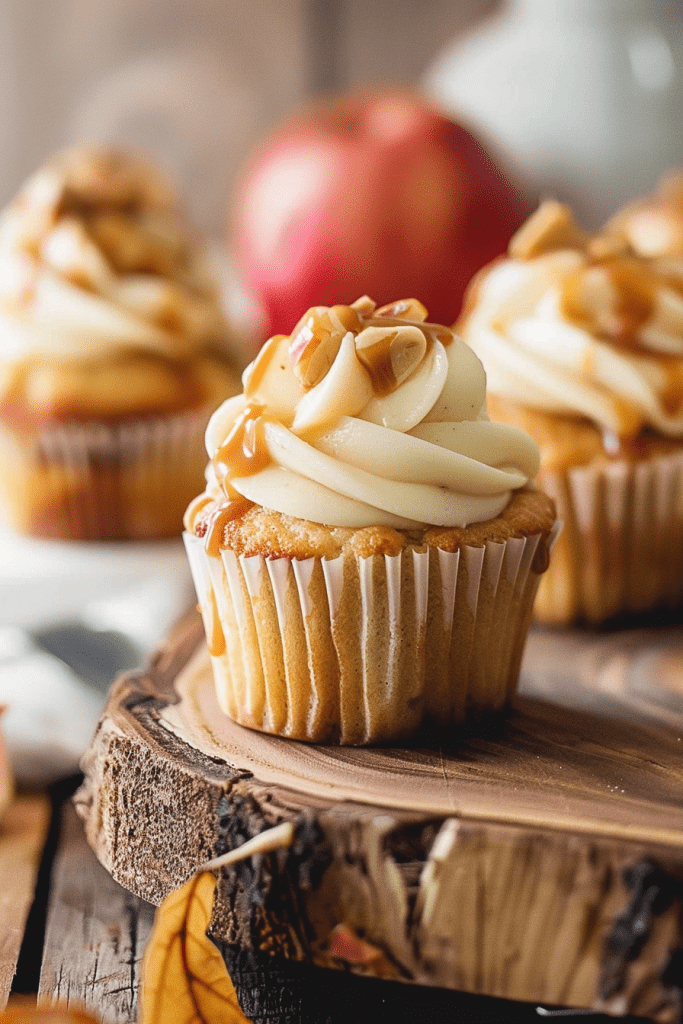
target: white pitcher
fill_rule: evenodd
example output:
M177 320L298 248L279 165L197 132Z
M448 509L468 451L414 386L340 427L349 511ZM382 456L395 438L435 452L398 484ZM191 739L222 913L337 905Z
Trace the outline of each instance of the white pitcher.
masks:
M483 26L444 49L425 77L426 90L449 114L472 125L509 153L536 196L553 196L571 203L586 226L596 226L626 201L651 191L660 173L683 162L683 4L678 0L516 0Z

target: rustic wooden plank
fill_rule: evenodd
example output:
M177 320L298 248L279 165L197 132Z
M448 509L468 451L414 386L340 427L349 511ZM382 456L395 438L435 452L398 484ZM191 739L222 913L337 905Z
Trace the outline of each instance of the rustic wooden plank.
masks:
M53 870L49 908L38 998L39 1005L48 1006L56 1002L79 1003L108 1024L135 1024L137 997L141 959L153 919L153 908L121 888L99 864L86 843L81 825L69 803L65 806L61 836Z
M306 744L243 729L219 711L207 652L204 648L176 679L176 691L182 700L162 711L160 724L198 750L253 775L262 785L284 788L331 803L350 801L399 812L439 815L455 813L464 818L530 827L553 827L576 833L602 834L614 838L683 846L683 751L680 731L621 714L622 705L600 694L600 714L560 707L553 701L522 696L516 699L514 711L504 722L482 725L480 733L435 737L434 747L382 747L363 749Z
M34 895L35 887L50 816L50 806L46 796L20 796L10 806L0 825L0 1009L6 1006L15 972L23 938L26 921Z

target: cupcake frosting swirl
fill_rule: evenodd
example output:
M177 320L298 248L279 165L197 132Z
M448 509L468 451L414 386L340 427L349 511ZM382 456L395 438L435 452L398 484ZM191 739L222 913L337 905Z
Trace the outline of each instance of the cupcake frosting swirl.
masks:
M607 438L630 439L648 428L668 437L683 437L683 259L649 258L636 253L625 238L611 232L590 236L579 230L566 206L547 201L511 241L508 258L496 262L482 272L471 287L459 329L486 366L489 392L503 399L554 414L584 418L595 423Z
M224 346L226 329L215 287L201 249L193 242L180 218L174 193L158 171L135 156L114 150L77 148L61 154L36 173L0 217L0 362L8 365L29 359L90 361L133 350L178 360L203 349Z
M352 305L310 309L290 336L276 336L267 343L243 375L244 393L224 403L211 418L205 438L210 459L207 494L227 516L253 503L305 520L341 527L392 526L404 529L423 525L462 526L496 517L508 503L513 490L525 486L538 470L539 452L531 438L517 428L489 422L485 409L486 378L478 358L451 330L426 322L426 309L413 299L378 309L365 297Z

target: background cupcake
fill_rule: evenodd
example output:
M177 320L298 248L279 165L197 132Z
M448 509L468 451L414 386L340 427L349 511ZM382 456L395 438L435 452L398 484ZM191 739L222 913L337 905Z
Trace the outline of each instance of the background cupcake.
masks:
M549 572L542 580L535 609L540 620L561 623L581 619L596 623L623 612L639 612L679 603L683 591L683 259L640 256L623 235L612 231L590 236L579 229L566 206L547 201L511 240L508 258L493 263L473 281L459 328L485 364L491 417L523 427L536 438L542 451L539 484L555 498L564 527Z
M202 435L211 410L240 384L227 349L228 331L205 255L181 221L175 195L159 172L134 154L79 147L56 156L30 180L0 218L0 492L10 521L16 529L36 536L91 539L146 538L172 535L181 528L183 509L201 484L204 461Z
M245 393L227 401L213 416L208 429L209 487L188 509L186 543L205 624L220 705L236 722L265 731L311 741L362 744L406 738L425 721L441 726L463 722L468 712L489 713L505 707L514 688L538 577L547 564L548 540L556 516L550 499L526 487L538 468L538 450L532 439L515 428L489 422L485 412L485 375L477 357L449 330L426 322L426 309L412 299L377 310L366 297L353 305L310 309L291 335L271 338L244 376Z

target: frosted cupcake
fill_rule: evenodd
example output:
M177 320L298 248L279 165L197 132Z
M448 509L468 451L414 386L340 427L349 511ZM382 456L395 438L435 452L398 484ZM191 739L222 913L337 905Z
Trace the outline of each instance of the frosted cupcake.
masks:
M204 620L220 706L233 720L255 729L314 742L365 744L404 739L426 722L442 727L462 723L468 715L501 711L513 693L539 575L545 569L555 516L551 500L528 486L538 467L538 447L522 430L489 422L485 410L485 376L479 360L449 329L426 322L426 309L413 299L381 308L365 297L353 305L310 309L290 336L272 337L243 376L244 393L224 403L211 418L206 437L210 459L207 490L187 510L185 540Z
M488 373L489 411L494 419L521 427L533 435L542 449L539 485L554 497L564 526L550 569L542 581L535 609L539 619L556 624L580 620L597 623L624 612L640 612L678 604L683 596L683 259L638 256L615 232L591 236L580 230L566 207L550 202L543 204L511 241L509 257L490 265L473 281L459 329L480 357Z
M175 195L159 172L135 156L117 151L78 148L59 155L33 176L0 218L0 496L12 526L31 535L72 539L146 538L173 535L181 530L183 510L201 485L204 464L203 435L210 413L220 401L239 390L239 380L227 351L228 332L204 252L188 232L180 216Z

